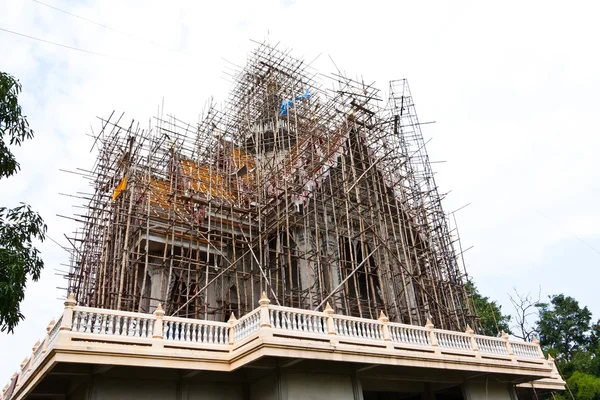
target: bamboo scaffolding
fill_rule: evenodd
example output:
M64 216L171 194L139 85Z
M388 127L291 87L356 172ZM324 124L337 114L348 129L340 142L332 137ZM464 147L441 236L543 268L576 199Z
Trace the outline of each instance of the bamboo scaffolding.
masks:
M233 72L234 87L221 110L210 99L196 127L160 111L146 129L114 112L106 119L101 119L102 129L93 139L98 155L91 169L77 169L84 179L90 180L94 193L72 197L87 201L87 215L78 217L82 226L73 237L68 289L81 305L148 312L162 302L167 314L224 321L233 313L239 316L252 310L264 290L276 304L311 309L329 302L342 313L375 319L382 310L394 321L423 325L428 318L443 329L478 328L478 320L466 294L463 256L456 254L453 243L458 240L448 228L407 80L390 82L388 102L374 85L338 74L323 75L287 51L261 42L245 64Z

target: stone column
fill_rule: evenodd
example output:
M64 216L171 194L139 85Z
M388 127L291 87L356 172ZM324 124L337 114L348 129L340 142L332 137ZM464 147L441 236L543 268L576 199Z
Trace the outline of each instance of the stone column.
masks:
M148 268L147 268L151 283L150 296L151 299L149 304L150 310L157 308L163 299L165 291L166 282L165 281L161 288L161 273L163 269L162 267L152 265L148 265ZM152 263L156 261L155 259L152 259Z

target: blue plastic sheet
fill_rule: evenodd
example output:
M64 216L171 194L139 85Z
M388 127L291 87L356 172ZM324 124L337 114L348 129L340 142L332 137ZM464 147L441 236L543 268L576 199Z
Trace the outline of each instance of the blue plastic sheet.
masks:
M304 98L308 99L310 96L309 89L306 89L304 93L291 100L283 100L281 105L280 110L281 115L286 115L288 114L288 110L294 103L295 102Z

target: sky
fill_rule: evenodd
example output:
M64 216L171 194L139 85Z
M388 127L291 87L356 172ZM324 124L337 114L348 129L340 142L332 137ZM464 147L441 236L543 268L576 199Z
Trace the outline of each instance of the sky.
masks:
M59 194L90 193L86 181L77 175L60 171L92 168L94 157L91 134L101 129L98 117L125 112L125 118L148 121L163 103L165 111L194 124L209 98L223 102L231 85L227 73L233 65L242 65L257 41L267 41L292 50L292 55L310 61L325 74L339 69L385 89L390 80L408 78L420 121L436 121L422 127L431 161L444 161L433 165L441 193L448 193L442 206L448 212L467 206L456 213L467 269L482 294L499 301L506 313L512 311L509 296L515 288L519 293L546 296L561 293L574 297L600 318L600 297L596 293L600 267L600 165L597 154L600 149L600 55L598 51L600 3L579 1L452 1L289 1L118 1L0 0L0 70L16 76L24 86L20 101L36 137L14 151L22 167L18 175L0 181L0 206L13 206L26 201L46 219L49 237L66 247L66 236L78 226L72 221L58 216L82 213L74 199ZM26 318L12 334L0 333L0 387L4 386L36 341L44 336L47 324L62 313L65 283L56 270L67 270L68 255L50 239L39 245L46 267L39 282L29 282L22 311Z

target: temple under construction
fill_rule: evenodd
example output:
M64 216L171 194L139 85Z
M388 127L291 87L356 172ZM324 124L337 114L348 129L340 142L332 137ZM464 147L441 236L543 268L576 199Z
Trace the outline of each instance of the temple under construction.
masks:
M94 137L99 157L87 175L94 187L80 228L74 238L68 288L79 305L127 311L152 312L160 302L168 315L218 321L252 312L264 291L273 304L303 309L321 309L328 303L341 314L376 319L382 310L393 321L423 326L428 318L439 328L463 331L468 324L477 330L478 320L465 288L466 279L456 235L451 231L431 169L407 80L390 82L388 96L370 84L335 73L325 77L304 62L271 45L261 44L250 54L246 66L234 73L235 85L223 107L209 103L198 125L187 124L172 116L156 118L147 129L114 114L102 121L102 131Z
M459 241L443 211L407 81L392 82L386 97L371 85L336 74L322 77L310 66L273 46L261 44L250 56L246 66L235 73L234 88L224 108L210 104L196 127L172 117L157 117L147 130L113 115L102 121L102 130L94 137L98 155L93 169L85 172L94 192L85 196L87 214L77 217L84 224L72 239L68 294L61 316L52 320L0 394L0 400L51 399L91 400L122 399L212 400L216 399L421 400L530 400L565 389L565 385L551 357L545 358L537 338L529 342L513 340L505 333L489 336L480 333L477 314L468 295Z

